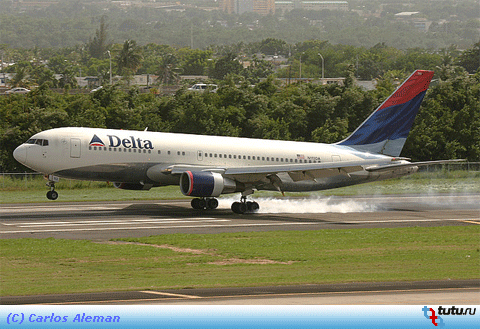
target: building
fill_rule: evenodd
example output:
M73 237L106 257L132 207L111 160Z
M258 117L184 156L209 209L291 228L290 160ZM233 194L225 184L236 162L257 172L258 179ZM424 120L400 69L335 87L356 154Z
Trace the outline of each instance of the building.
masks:
M294 9L315 10L319 11L320 10L332 10L349 11L348 1L313 1L291 0L287 1L281 0L277 0L279 1L275 1L275 9L283 13Z
M222 0L220 6L223 11L230 14L234 13L238 14L242 14L246 12L254 12L264 16L275 13L275 0Z
M275 0L253 0L253 12L257 13L264 16L271 14L275 14Z
M220 8L225 12L229 14L235 13L235 5L236 1L234 0L222 0L220 4Z
M429 28L433 21L429 21L425 18L419 16L420 12L401 12L394 15L394 16L396 20L404 23L413 25L414 27L423 32L427 32Z

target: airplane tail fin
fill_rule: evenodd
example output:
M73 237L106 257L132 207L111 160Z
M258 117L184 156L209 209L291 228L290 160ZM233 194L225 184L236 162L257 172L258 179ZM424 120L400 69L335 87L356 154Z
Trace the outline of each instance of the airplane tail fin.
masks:
M392 156L399 156L404 145L427 89L434 74L434 71L417 70L406 80L346 139L335 144L348 146L360 151L387 155Z

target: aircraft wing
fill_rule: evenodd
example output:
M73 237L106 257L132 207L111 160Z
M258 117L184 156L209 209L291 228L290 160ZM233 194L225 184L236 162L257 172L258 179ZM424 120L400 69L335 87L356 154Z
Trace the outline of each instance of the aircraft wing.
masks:
M350 176L356 173L361 174L366 172L377 173L385 172L438 164L445 164L462 162L465 160L448 160L417 162L412 162L404 161L406 158L387 158L385 159L379 159L321 163L284 164L263 166L225 167L195 166L189 165L172 165L162 171L165 174L180 175L187 171L203 171L219 173L223 176L245 184L249 184L253 185L269 183L281 185L281 180L277 175L282 173L287 174L294 182L324 178L341 175Z
M360 160L356 161L334 162L322 163L282 164L278 165L256 166L232 167L233 168L221 167L195 166L183 165L173 165L163 170L163 173L175 175L179 175L186 171L205 171L221 173L224 176L246 184L253 184L257 182L269 182L271 176L281 173L287 173L293 181L311 180L339 175L344 175L349 176L352 172L364 171L367 166L385 166L393 161L389 158L386 159Z

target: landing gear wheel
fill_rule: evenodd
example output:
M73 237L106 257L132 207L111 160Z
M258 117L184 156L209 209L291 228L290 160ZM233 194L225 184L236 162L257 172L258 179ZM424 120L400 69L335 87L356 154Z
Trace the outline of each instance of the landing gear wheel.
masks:
M54 190L52 190L47 192L47 198L50 200L56 200L58 197L58 193Z
M234 202L231 207L232 211L235 213L239 214L243 214L247 211L247 207L246 203L242 202Z
M213 198L209 199L207 199L206 204L206 208L209 209L215 209L217 208L219 204L217 199Z
M247 203L246 201L247 211L250 212L255 212L259 210L259 208L260 208L258 203L253 201L252 203L252 201L248 201Z
M192 199L191 204L192 208L195 209L200 210L205 209L206 203L207 202L203 199L199 198L194 198L196 199Z

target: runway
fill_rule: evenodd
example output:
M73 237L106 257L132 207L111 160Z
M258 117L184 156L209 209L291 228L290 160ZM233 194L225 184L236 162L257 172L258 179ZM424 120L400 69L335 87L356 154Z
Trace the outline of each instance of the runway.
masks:
M280 286L236 288L192 289L165 290L159 291L154 290L99 293L69 294L2 297L1 304L6 305L38 304L57 305L86 305L90 304L99 305L134 305L138 304L147 305L352 305L369 304L382 305L391 304L414 305L425 304L476 305L480 304L480 280L450 280L446 281L390 282L354 283L337 284Z
M220 209L205 211L191 210L189 200L63 203L51 202L32 204L2 204L0 210L0 239L33 238L44 238L85 239L95 241L105 241L113 238L136 237L175 233L210 234L229 232L374 228L386 228L420 226L480 226L480 195L471 194L421 196L415 195L363 196L352 197L255 199L261 206L261 213L239 215L232 213L229 207L233 199L220 199ZM0 304L189 304L285 305L332 304L343 305L368 304L480 304L480 280L450 280L440 281L389 283L357 283L334 285L318 285L250 288L196 289L164 291L139 291L104 293L38 296L2 297Z
M53 202L37 204L4 204L0 209L1 238L23 238L27 237L42 238L52 237L70 239L85 239L97 241L126 237L138 237L154 235L178 233L212 233L284 230L305 230L424 226L461 225L480 225L480 195L444 195L428 196L406 195L354 197L334 197L322 199L255 199L261 204L261 213L239 215L231 212L229 205L231 200L220 199L220 209L205 211L194 210L190 208L189 200L69 203Z

